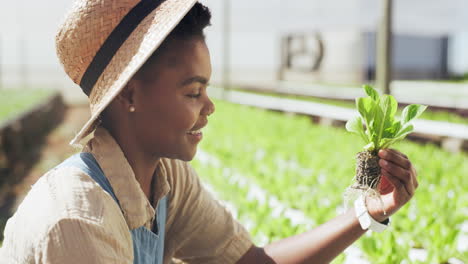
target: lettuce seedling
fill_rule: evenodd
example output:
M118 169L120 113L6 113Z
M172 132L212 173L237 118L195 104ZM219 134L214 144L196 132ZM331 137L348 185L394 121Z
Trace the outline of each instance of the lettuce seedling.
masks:
M378 164L379 158L377 154L380 149L387 148L398 141L403 139L412 132L414 128L411 122L422 114L428 106L413 104L406 106L399 121L395 116L398 108L398 104L394 97L390 95L380 95L375 89L368 85L364 85L363 87L368 97L356 98L356 106L360 115L349 120L346 124L346 129L350 132L357 134L363 140L365 144L363 151L358 153L356 159L357 160L355 182L345 193L345 200L349 202L358 196L364 193L366 195L369 193L380 198L379 193L377 189L380 183L380 167Z

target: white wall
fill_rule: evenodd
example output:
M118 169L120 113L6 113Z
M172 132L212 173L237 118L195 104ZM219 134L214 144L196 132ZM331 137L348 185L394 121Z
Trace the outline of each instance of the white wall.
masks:
M232 8L231 64L233 69L233 79L240 81L249 82L275 80L279 61L279 39L284 32L323 29L328 32L325 37L328 47L323 69L331 72L336 71L335 76L339 77L344 75L343 71L348 69L353 70L362 63L357 59L359 53L358 42L352 33L374 27L379 16L379 1L370 0L231 0ZM49 0L45 2L20 0L11 1L1 0L0 17L0 51L1 83L11 85L23 84L21 69L26 69L26 82L31 85L57 87L76 90L74 84L67 78L58 62L55 53L54 38L57 26L73 0ZM395 0L396 12L395 26L399 32L403 30L427 34L433 34L441 32L464 32L468 23L468 7L465 0ZM213 15L213 26L208 29L208 43L210 47L214 69L213 81L221 79L222 56L223 4L224 0L201 0L211 8ZM453 67L456 71L465 71L467 67L467 58L468 49L466 37L462 37L451 44L456 48L456 53L451 55ZM21 39L25 39L23 49ZM336 32L345 32L341 36Z
M449 62L449 71L455 74L459 75L463 74L468 73L468 32L460 32L453 37L449 42L449 52L448 56Z

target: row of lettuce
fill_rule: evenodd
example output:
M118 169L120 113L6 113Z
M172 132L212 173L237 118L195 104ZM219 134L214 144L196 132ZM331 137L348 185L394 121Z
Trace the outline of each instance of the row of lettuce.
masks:
M236 208L239 220L247 226L258 243L265 243L296 234L318 225L332 218L342 211L342 195L345 189L352 182L355 164L354 157L363 144L343 129L315 125L306 117L290 116L217 101L217 111L204 131L205 137L200 146L204 153L215 158L217 162L206 162L206 154L193 161L193 165L203 179L221 195L221 199L232 202ZM420 145L406 141L395 146L410 157L419 174L420 186L414 199L397 214L393 218L392 227L389 232L364 236L359 241L357 245L371 263L398 263L409 260L410 250L421 249L427 254L421 263L444 263L452 258L468 261L468 251L459 248L459 240L462 234L460 228L467 216L468 201L464 192L468 187L466 181L461 180L468 174L468 155L448 153L433 145ZM296 224L291 216L278 209L278 205L263 201L250 190L251 185L258 186L269 195L280 201L282 206L302 212L311 223ZM342 263L345 258L342 254L334 263Z
M29 109L35 105L39 103L49 96L53 94L53 91L49 90L39 89L0 89L0 121L12 118L16 115L20 113Z

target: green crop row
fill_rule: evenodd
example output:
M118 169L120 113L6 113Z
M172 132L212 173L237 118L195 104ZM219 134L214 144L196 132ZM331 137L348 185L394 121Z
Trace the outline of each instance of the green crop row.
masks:
M313 220L309 223L304 223L301 225L295 224L293 219L286 214L284 208L279 208L275 206L271 206L271 196L267 194L260 199L258 198L258 194L252 189L250 184L243 183L236 180L236 171L224 166L217 166L195 159L191 164L196 168L198 173L205 183L209 184L209 189L213 188L215 192L215 197L221 200L231 212L247 229L251 235L256 245L262 246L268 243L287 237L304 232L314 225ZM335 264L343 263L345 256L342 254L332 262Z
M342 107L355 109L355 103L353 102L329 99L324 99L313 97L308 96L292 95L286 95L282 94L258 92L243 90L239 90L239 91L271 96L291 99L295 99L299 100L332 105ZM421 115L420 119L424 119L436 121L450 122L468 125L468 118L465 118L455 113L446 112L442 111L435 111L429 108ZM397 113L400 117L402 109L401 107Z
M287 116L277 113L217 101L217 110L204 132L206 136L200 147L220 160L223 166L234 168L250 180L277 197L290 208L301 210L306 215L320 224L334 217L341 206L343 191L351 184L354 173L354 157L363 144L343 129L330 127L324 127L312 124L307 117ZM358 244L372 263L393 263L408 259L408 251L412 248L422 248L427 250L429 263L442 263L452 257L467 260L467 252L457 252L457 245L460 226L466 218L468 205L464 190L468 187L461 179L468 174L468 155L448 153L433 145L420 145L406 141L395 146L408 155L419 172L420 186L414 199L394 216L391 229L381 234L374 234L361 238ZM282 237L279 235L263 232L273 237ZM212 174L212 179L221 176ZM224 193L225 189L219 191Z
M268 202L253 198L248 187L249 186L241 186L235 182L228 179L232 176L230 171L207 164L201 163L195 160L194 165L197 169L198 174L216 190L221 190L216 192L217 196L224 201L228 201L233 204L236 210L237 218L244 223L254 237L256 242L261 244L270 242L276 239L281 238L281 234L286 235L294 233L298 227L293 225L289 219L280 214L273 212L275 208L271 208L268 204ZM263 227L273 226L274 222L281 222L281 225L275 225L282 228L277 229L275 233L271 232L273 230L264 229ZM259 224L261 225L252 225L252 223ZM268 234L267 238L263 237ZM275 218L271 217L273 214Z
M2 89L0 92L0 121L10 118L19 113L26 110L39 102L51 94L52 92L48 90L36 89Z

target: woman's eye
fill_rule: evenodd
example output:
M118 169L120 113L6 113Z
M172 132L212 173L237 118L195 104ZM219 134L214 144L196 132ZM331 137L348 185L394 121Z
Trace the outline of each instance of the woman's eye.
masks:
M198 94L191 94L187 95L188 97L193 98L197 98L201 96L201 93L196 93Z

